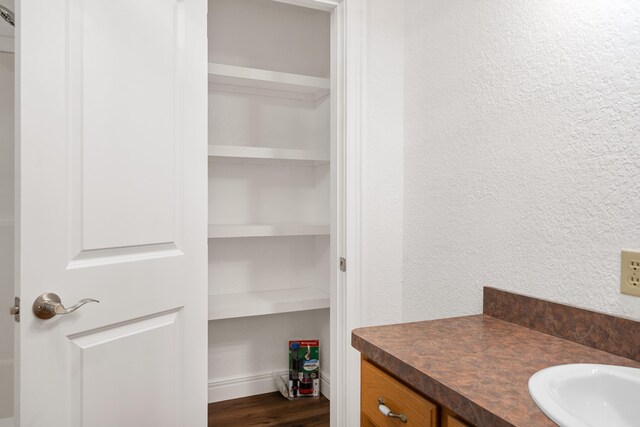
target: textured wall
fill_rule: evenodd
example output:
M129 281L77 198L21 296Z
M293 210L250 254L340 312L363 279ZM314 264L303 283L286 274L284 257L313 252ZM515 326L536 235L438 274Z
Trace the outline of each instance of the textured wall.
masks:
M363 322L368 325L400 322L402 318L402 253L403 163L403 49L404 17L402 3L386 0L369 0L366 5L368 30L366 60L366 125L363 152L363 249Z
M405 22L404 282L404 320L423 319L481 312L481 289L484 284L573 305L640 319L640 298L619 294L620 248L640 248L640 4L634 0L515 0L509 1L407 0Z

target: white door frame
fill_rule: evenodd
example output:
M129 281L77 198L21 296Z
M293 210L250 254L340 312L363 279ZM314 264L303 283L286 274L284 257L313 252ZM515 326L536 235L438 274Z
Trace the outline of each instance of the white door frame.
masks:
M332 223L336 225L337 253L332 255L332 273L334 286L331 290L331 394L330 398L331 426L338 427L358 425L360 420L360 370L359 353L351 347L351 330L362 325L363 290L361 281L362 197L362 152L364 129L364 79L366 28L366 0L284 0L288 2L315 4L318 9L332 5L332 94L332 114L335 128L331 132L336 138L335 158L331 159L336 168L335 175L336 206L332 211ZM347 260L346 272L341 272L338 267L338 260L341 256Z
M362 274L362 152L365 128L365 81L364 77L366 48L366 0L273 0L280 2L331 12L332 39L331 43L332 57L331 83L333 128L331 134L337 139L334 143L337 148L331 160L338 181L331 184L336 193L337 205L332 207L332 222L335 226L338 254L332 253L331 273L332 277L331 302L331 393L330 398L331 426L342 427L360 425L360 366L359 353L351 347L351 331L355 328L362 326L363 286L361 282ZM346 273L342 273L337 266L339 257L346 257L348 266Z
M344 204L343 212L345 216L341 235L347 264L346 274L338 284L336 304L331 306L337 313L337 352L332 371L337 384L337 392L331 402L331 420L333 426L352 426L360 424L360 355L351 345L351 331L355 328L362 326L363 298L362 271L362 200L363 196L362 183L363 174L362 170L365 124L365 69L367 28L366 23L366 0L343 0L337 13L343 22L342 28L338 27L338 35L343 45L343 50L338 52L337 61L343 72L338 74L338 80L342 87L338 92L343 108L341 116L343 120L342 127L339 133L342 137L343 160L338 163L343 177L344 193L340 199Z
M362 326L363 308L362 259L362 200L363 196L362 183L362 155L365 127L365 103L366 13L366 0L343 0L335 12L337 24L337 39L341 46L337 50L336 61L339 70L336 75L338 87L337 96L341 121L338 132L342 158L338 162L343 192L339 199L343 205L341 210L344 214L338 236L342 238L343 252L347 262L347 270L338 280L332 307L336 328L330 332L335 335L335 356L332 360L332 383L331 408L331 426L359 426L360 418L360 366L359 353L351 347L351 331L355 328Z

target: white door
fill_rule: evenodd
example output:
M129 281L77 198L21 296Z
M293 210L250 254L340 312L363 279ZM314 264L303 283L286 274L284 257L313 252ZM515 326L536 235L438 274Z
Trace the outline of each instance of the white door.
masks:
M206 0L22 0L18 5L16 64L19 160L17 256L21 322L16 324L18 373L16 422L23 427L205 426L206 420L207 295L206 284L206 162ZM88 297L101 301L44 321L32 314L33 301L43 293L56 293L67 308Z

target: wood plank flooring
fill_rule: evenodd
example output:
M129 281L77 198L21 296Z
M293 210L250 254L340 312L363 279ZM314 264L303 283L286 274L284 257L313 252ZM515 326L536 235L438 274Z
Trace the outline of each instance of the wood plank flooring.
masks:
M208 404L208 427L251 427L256 426L267 427L271 426L286 427L329 427L329 402L323 395L318 399L309 398L290 401L286 399L278 392L257 395Z

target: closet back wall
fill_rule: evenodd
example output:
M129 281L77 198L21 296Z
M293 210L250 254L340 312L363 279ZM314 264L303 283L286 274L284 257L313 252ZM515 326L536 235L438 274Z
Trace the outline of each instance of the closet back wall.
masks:
M328 60L330 52L330 35L329 14L301 7L293 7L271 1L239 0L210 0L209 18L209 62L214 62L246 67L321 77L330 77L330 65Z

